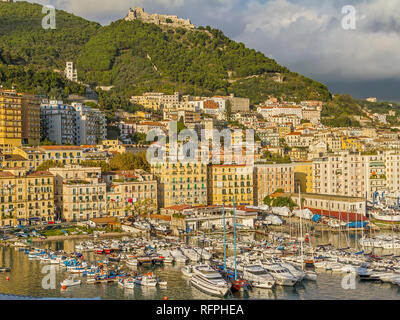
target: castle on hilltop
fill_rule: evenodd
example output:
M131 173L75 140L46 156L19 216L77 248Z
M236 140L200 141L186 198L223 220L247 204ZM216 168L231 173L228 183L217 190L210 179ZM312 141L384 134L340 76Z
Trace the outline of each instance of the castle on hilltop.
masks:
M139 20L146 23L153 23L157 25L165 25L176 28L180 27L188 29L194 29L195 27L189 19L183 19L176 16L170 15L154 14L150 14L144 11L144 9L139 7L135 7L130 9L128 15L124 18L128 21Z

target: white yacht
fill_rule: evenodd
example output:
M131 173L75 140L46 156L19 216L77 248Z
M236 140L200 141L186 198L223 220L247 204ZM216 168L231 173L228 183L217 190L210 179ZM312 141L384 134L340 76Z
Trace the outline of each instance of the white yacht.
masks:
M291 264L286 262L282 262L279 264L283 267L288 269L291 274L297 278L297 281L302 281L305 277L305 272L301 271Z
M285 268L278 264L263 264L262 267L273 276L276 282L276 284L283 286L294 286L297 282L297 278L292 274L291 274L287 268Z
M231 284L224 280L220 273L213 269L208 265L197 265L193 267L193 275L190 281L191 285L192 285L199 290L205 293L213 296L224 297L229 291L231 287Z
M200 260L200 254L198 252L191 248L182 248L182 251L185 256L191 260L189 261L195 262L199 262Z
M246 280L250 281L251 285L256 288L261 288L268 289L272 288L275 284L276 281L274 279L272 275L265 270L265 269L258 265L253 265L249 266L244 266L243 278Z
M186 263L188 259L187 258L181 251L181 250L177 248L170 251L173 258L174 258L175 262L180 263Z

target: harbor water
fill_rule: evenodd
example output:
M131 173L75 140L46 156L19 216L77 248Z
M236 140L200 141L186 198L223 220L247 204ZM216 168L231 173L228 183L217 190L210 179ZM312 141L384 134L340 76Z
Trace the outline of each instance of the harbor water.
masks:
M109 300L123 300L134 299L161 300L166 296L169 300L216 299L201 292L190 285L189 280L184 277L180 270L183 265L177 264L167 265L156 267L138 267L131 270L140 274L152 271L160 278L168 282L168 288L136 287L132 289L123 288L114 283L88 284L83 280L81 285L62 290L60 284L68 275L64 268L58 265L53 266L56 276L55 289L44 289L42 282L47 273L41 273L46 265L37 260L30 260L24 252L12 247L0 247L0 266L11 267L11 273L0 273L0 294L7 294L40 297L87 298L99 298ZM346 274L326 272L318 273L318 280L314 282L305 280L293 287L282 287L278 286L272 289L251 289L247 295L237 294L229 296L225 299L290 299L303 300L307 299L344 300L373 299L386 299L395 300L400 299L400 286L377 282L362 282L356 280L354 289L344 289L341 283ZM64 250L72 253L77 240L66 240L55 242L47 242L40 244L44 248L50 248L54 250ZM326 234L321 237L313 239L318 243L325 243L329 242L339 245L339 234ZM347 239L341 234L340 247L353 246L357 243L354 235ZM86 260L93 261L103 259L92 252L88 252L83 254ZM241 235L243 240L247 238L257 238L261 236L254 234ZM375 254L384 254L387 252L375 252Z

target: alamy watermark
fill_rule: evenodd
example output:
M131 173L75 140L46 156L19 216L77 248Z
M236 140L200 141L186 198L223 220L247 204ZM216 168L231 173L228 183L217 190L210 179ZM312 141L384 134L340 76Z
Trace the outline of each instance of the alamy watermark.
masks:
M45 5L47 6L43 6L42 10L42 14L46 14L47 15L43 17L42 22L42 28L46 30L49 29L56 29L56 10L54 6L50 5Z
M202 129L199 136L198 131L190 129L185 129L177 134L177 121L169 121L169 132L168 136L159 128L150 130L147 134L146 141L154 143L147 149L147 160L150 164L167 162L172 163L176 163L180 162L187 163L196 163L200 162L204 164L243 164L250 165L254 164L254 130L250 129L242 130L232 130L227 128L220 131L215 129ZM245 135L242 134L245 130Z
M352 266L345 266L342 271L345 273L349 273L348 274L344 276L341 282L341 285L344 290L355 290L356 288L356 281L357 273L354 267Z
M347 5L343 7L342 8L342 14L344 15L341 21L342 28L345 30L356 30L357 16L357 11L355 7L351 5Z
M54 265L46 265L42 268L41 272L42 274L46 274L43 278L41 283L43 289L48 290L50 289L55 290L56 288L56 269Z

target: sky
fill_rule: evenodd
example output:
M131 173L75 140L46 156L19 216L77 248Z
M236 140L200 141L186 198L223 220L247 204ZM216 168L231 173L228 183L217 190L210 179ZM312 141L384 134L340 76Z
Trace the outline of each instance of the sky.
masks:
M180 0L35 0L30 2L49 4L85 18L106 25L127 15L129 8L137 6L142 7L149 13L173 14L183 18L188 18L197 26L209 26L222 30L227 36L236 41L243 42L247 47L259 50L279 63L294 71L326 84L332 93L348 93L357 98L376 97L380 100L393 101L400 101L400 0Z

